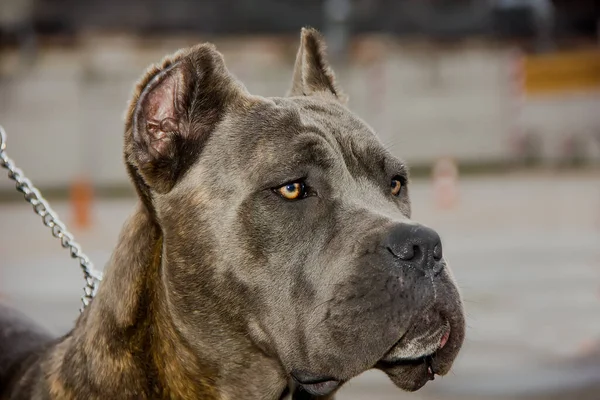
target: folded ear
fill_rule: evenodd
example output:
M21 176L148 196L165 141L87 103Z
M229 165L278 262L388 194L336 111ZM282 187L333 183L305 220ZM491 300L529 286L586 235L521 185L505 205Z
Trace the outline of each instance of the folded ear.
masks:
M168 192L199 156L204 144L228 107L246 94L244 89L227 70L222 57L212 45L204 44L177 53L173 56L168 58L159 66L152 66L139 83L129 109L125 141L125 154L130 174L143 197L149 197L148 189L161 193Z
M326 56L326 44L320 33L314 29L310 28L303 28L301 31L301 42L297 55L294 68L292 86L288 94L290 96L309 96L317 94L325 94L332 95L344 104L348 100L336 83L335 75L328 62Z

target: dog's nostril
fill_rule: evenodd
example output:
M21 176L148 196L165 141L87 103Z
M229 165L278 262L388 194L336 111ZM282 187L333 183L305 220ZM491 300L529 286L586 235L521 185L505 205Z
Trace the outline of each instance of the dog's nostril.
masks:
M394 255L398 258L404 261L408 261L419 260L423 257L423 250L421 246L417 245L408 245L406 246L402 246L399 251L395 251L388 247L388 251Z
M391 247L387 246L386 248L387 250L392 256L397 257L396 253L394 251Z
M422 254L423 252L421 246L417 245L413 245L412 248L412 254L413 256L408 260L412 260L414 259L419 260L422 258L423 254Z
M403 246L400 251L397 255L401 260L408 261L412 260L415 256L415 247L417 246Z
M415 251L413 246L405 246L398 248L395 249L389 246L387 246L387 248L388 252L394 256L394 257L404 261L409 261L415 258Z
M433 256L434 260L439 261L442 259L442 247L441 242L438 242L434 247L433 252Z

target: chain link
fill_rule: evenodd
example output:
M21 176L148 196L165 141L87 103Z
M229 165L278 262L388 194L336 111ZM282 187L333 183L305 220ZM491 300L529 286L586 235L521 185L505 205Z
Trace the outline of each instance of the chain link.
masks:
M31 204L35 213L41 217L44 225L50 229L53 236L59 239L62 247L68 249L71 257L77 259L83 271L85 281L84 292L82 299L83 307L79 310L83 312L84 308L90 304L97 291L99 284L102 279L102 273L94 268L93 264L83 252L80 246L74 239L73 235L69 232L56 214L32 183L26 178L21 170L15 166L14 162L5 153L7 136L4 130L0 125L0 166L8 170L8 177L16 182L16 190L22 193L26 201Z

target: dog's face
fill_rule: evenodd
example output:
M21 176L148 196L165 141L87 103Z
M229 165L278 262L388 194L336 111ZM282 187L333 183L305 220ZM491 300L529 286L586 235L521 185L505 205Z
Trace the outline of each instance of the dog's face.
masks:
M264 98L250 95L227 71L221 57L211 46L203 45L181 52L149 72L132 104L126 139L127 162L142 197L152 203L163 230L165 247L163 277L174 321L192 348L203 340L194 334L194 327L214 322L218 335L243 335L263 352L278 360L282 371L314 394L328 394L345 381L370 368L383 369L400 388L415 391L435 374L447 374L464 338L464 318L460 297L443 257L440 238L434 231L411 220L407 168L383 148L370 128L346 108L323 54L321 40L316 32L304 29L290 98Z

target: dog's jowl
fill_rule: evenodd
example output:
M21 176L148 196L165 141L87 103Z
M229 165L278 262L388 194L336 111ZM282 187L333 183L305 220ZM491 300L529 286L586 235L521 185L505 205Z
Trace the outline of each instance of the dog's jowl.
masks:
M179 52L150 68L138 84L127 115L124 150L126 166L141 201L125 225L96 298L79 318L73 330L62 338L52 339L7 307L0 311L0 398L12 399L279 399L285 396L332 398L341 385L367 369L382 369L400 389L415 391L436 375L447 374L464 340L464 317L460 296L446 263L439 234L411 219L407 166L385 150L370 127L347 108L343 94L326 59L322 40L315 30L305 29L302 34L289 96L271 99L250 94L228 71L221 55L206 43Z

